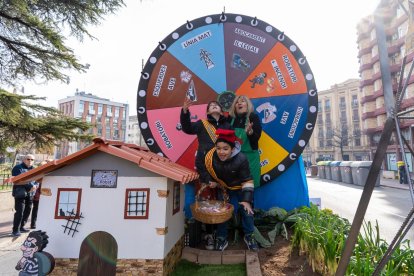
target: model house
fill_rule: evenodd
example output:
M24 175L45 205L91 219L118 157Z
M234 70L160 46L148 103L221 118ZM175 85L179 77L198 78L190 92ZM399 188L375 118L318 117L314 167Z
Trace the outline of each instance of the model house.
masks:
M116 275L132 275L133 271L143 274L168 275L180 257L184 233L184 196L183 185L199 177L197 173L136 145L115 141L107 141L96 137L93 144L62 159L51 162L11 179L15 185L24 184L31 180L42 180L42 185L37 224L37 228L47 232L50 241L45 250L53 255L56 260L54 274L59 275L78 273L78 275Z

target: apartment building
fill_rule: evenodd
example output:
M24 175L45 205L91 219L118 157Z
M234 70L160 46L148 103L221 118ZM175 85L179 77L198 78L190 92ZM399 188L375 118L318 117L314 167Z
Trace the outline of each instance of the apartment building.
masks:
M143 147L147 147L145 141L144 141L139 127L137 115L131 115L133 116L129 116L129 119L127 127L127 131L126 142L129 143L135 144Z
M92 95L91 93L81 92L77 90L74 96L69 96L66 98L58 101L59 109L65 115L76 118L80 118L84 121L91 123L93 127L89 129L89 133L95 136L107 139L114 140L126 141L126 128L128 124L129 112L128 104L110 101L111 100ZM56 151L56 158L62 158L72 153L84 148L87 144L80 142L62 142Z
M366 136L361 132L362 120L361 122L362 112L360 101L361 95L359 87L360 83L360 79L350 79L342 83L333 85L330 89L318 92L318 115L315 129L303 153L304 160L314 164L320 160L337 160L342 161L349 160L353 161L368 160L371 158Z
M360 85L361 91L362 119L362 126L363 132L367 135L370 148L372 152L376 151L384 126L387 116L384 101L384 94L381 76L380 59L377 37L377 31L375 21L375 13L361 20L357 27L357 41L359 49L360 70L361 81ZM399 83L403 57L406 57L406 62L403 78L403 84L408 79L408 85L403 99L401 105L401 110L405 110L413 108L414 104L414 76L408 74L414 55L412 44L413 40L412 21L413 12L407 0L390 0L385 2L381 8L377 9L377 18L381 18L384 25L384 29L389 60L389 65L392 81L392 89L395 96ZM388 147L383 166L384 170L397 171L396 161L401 158L398 141L393 133L392 138ZM405 138L408 140L412 147L413 143L412 139L414 120L408 119L400 120L400 127ZM410 154L407 151L406 155L411 169L413 167Z

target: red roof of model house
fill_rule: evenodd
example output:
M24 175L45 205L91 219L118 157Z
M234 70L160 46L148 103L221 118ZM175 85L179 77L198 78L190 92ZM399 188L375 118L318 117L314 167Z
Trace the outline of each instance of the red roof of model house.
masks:
M16 185L23 184L33 180L38 180L48 173L69 165L77 161L85 158L99 151L127 160L138 165L139 167L180 182L184 184L196 179L200 176L196 172L173 162L167 158L161 156L152 152L147 149L134 144L130 144L119 141L106 140L102 138L94 138L93 144L79 151L58 160L55 160L24 173L14 177L9 178L6 182L12 182Z

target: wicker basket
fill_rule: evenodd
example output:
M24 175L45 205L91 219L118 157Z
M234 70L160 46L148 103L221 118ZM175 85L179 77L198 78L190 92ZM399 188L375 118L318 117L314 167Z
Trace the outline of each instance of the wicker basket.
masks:
M205 185L197 192L196 199L195 203L190 206L194 219L207 224L219 224L225 222L230 219L232 215L234 210L234 206L227 201L229 201L229 197L225 188L219 185L223 192L223 201L213 200L206 200L210 204L219 204L224 207L222 211L218 212L210 212L200 209L199 199L201 192L209 185Z

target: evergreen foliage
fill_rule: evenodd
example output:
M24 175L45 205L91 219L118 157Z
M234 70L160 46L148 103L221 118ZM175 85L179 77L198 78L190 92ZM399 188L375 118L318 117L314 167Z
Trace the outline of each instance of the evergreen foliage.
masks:
M55 108L42 106L36 103L31 103L31 101L37 101L45 98L36 97L31 95L27 96L12 94L0 88L0 152L4 152L7 147L20 147L24 145L26 147L35 146L39 150L43 150L50 151L57 141L64 139L69 140L82 140L90 141L92 137L87 134L83 134L91 125L78 119L65 116Z
M71 69L83 73L89 66L81 64L77 59L73 51L65 43L65 33L81 41L86 37L95 39L87 30L88 26L99 24L104 15L114 13L125 4L123 0L0 0L0 154L8 147L34 146L38 149L49 149L60 140L90 140L92 136L83 134L91 126L76 119L63 116L57 109L43 106L34 102L44 99L32 95L24 96L10 93L5 90L10 87L17 87L23 81L44 81L57 80L68 84L70 80L66 72Z
M124 4L122 0L76 0L72 1L50 0L0 0L0 85L6 85L13 86L21 80L58 80L68 83L70 78L62 71L66 69L72 69L82 72L88 67L79 63L72 49L65 45L64 33L68 33L81 41L86 37L94 38L85 28L89 25L98 25L104 14L113 13Z

